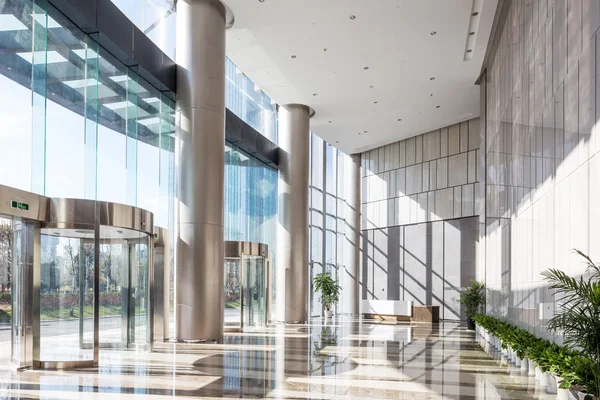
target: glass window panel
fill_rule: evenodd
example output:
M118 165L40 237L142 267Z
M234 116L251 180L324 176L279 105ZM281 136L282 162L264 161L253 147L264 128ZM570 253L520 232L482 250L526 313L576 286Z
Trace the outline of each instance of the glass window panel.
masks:
M24 190L32 190L32 95L31 91L32 77L32 64L17 55L21 52L32 52L32 17L33 12L30 1L23 4L19 2L12 2L4 4L0 18L0 50L2 54L0 60L0 149L12 149L3 153L0 159L0 183Z
M58 24L48 28L47 46L48 52L55 52L61 56L61 60L47 64L46 97L46 121L45 152L46 166L45 179L45 195L53 197L85 198L85 161L86 153L85 140L86 124L85 119L86 95L93 93L92 87L98 85L94 70L87 76L86 60L72 51L77 50L87 55L87 43L85 35L62 18L56 17ZM87 178L94 180L89 185L95 185L95 175Z

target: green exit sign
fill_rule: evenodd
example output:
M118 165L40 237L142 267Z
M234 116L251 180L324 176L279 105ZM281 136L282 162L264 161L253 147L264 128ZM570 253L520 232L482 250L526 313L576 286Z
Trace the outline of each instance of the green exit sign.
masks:
M11 207L17 209L24 211L28 211L29 209L29 204L25 203L18 202L16 201L12 201L11 203Z
M158 234L156 233L154 233L154 238L157 239L158 239Z

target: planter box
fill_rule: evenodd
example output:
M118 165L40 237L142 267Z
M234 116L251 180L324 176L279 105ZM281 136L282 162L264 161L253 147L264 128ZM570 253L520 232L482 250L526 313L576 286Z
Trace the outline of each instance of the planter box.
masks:
M535 371L536 367L535 362L531 359L529 359L528 362L528 376L532 377L536 376L536 372Z
M546 372L541 371L541 367L540 369L540 374L539 383L538 383L541 388L546 388L547 392L548 391L549 381L551 379L549 374Z
M529 359L526 357L524 357L524 358L520 360L520 365L522 374L523 373L528 374L529 370Z
M558 377L554 375L547 373L545 373L547 377L547 385L546 390L548 394L557 394L558 384L557 379Z

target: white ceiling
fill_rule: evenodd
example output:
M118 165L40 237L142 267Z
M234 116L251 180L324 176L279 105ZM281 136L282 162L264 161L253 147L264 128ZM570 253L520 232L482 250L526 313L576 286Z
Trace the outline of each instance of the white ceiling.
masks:
M300 103L308 105L317 112L311 121L311 129L324 139L347 153L362 151L478 116L479 112L479 89L474 83L480 72L498 0L263 0L224 0L235 14L235 25L227 32L227 54L238 67L279 104ZM480 24L471 37L475 42L471 60L464 61L470 23ZM472 18L472 9L481 11Z

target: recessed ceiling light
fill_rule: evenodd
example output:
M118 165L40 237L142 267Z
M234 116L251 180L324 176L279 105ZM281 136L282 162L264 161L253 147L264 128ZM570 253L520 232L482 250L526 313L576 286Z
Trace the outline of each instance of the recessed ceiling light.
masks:
M438 105L435 107L439 109L440 107L440 105Z
M378 104L378 101L374 101L374 104Z
M354 15L350 15L350 19L353 20L357 19L356 18L356 16Z
M435 36L437 32L435 31L433 31L429 34L433 36L434 34Z
M430 97L433 97L433 94L431 92Z
M368 133L367 129L366 131L365 129L364 133Z
M469 35L475 35L475 34L474 30L473 32L469 32Z
M318 94L317 93L313 93L313 96L317 96Z
M469 49L465 52L469 53L472 52L472 49Z
M264 2L266 1L264 0L259 0L259 2L263 3Z
M399 118L398 120L399 122L403 120Z
M336 140L336 143L338 143L340 142Z
M435 77L430 77L430 80L435 80Z
M359 132L358 135L361 135L361 132Z
M370 87L371 89L375 87L373 86L372 84Z
M326 52L327 50L327 48L324 48L323 51Z
M332 123L331 119L329 122L330 123Z
M370 67L366 66L365 65L364 70L368 70L369 68Z
M472 16L476 16L480 13L478 12L474 12L473 11Z
M292 55L291 57L292 59L296 59L298 57L296 55Z

